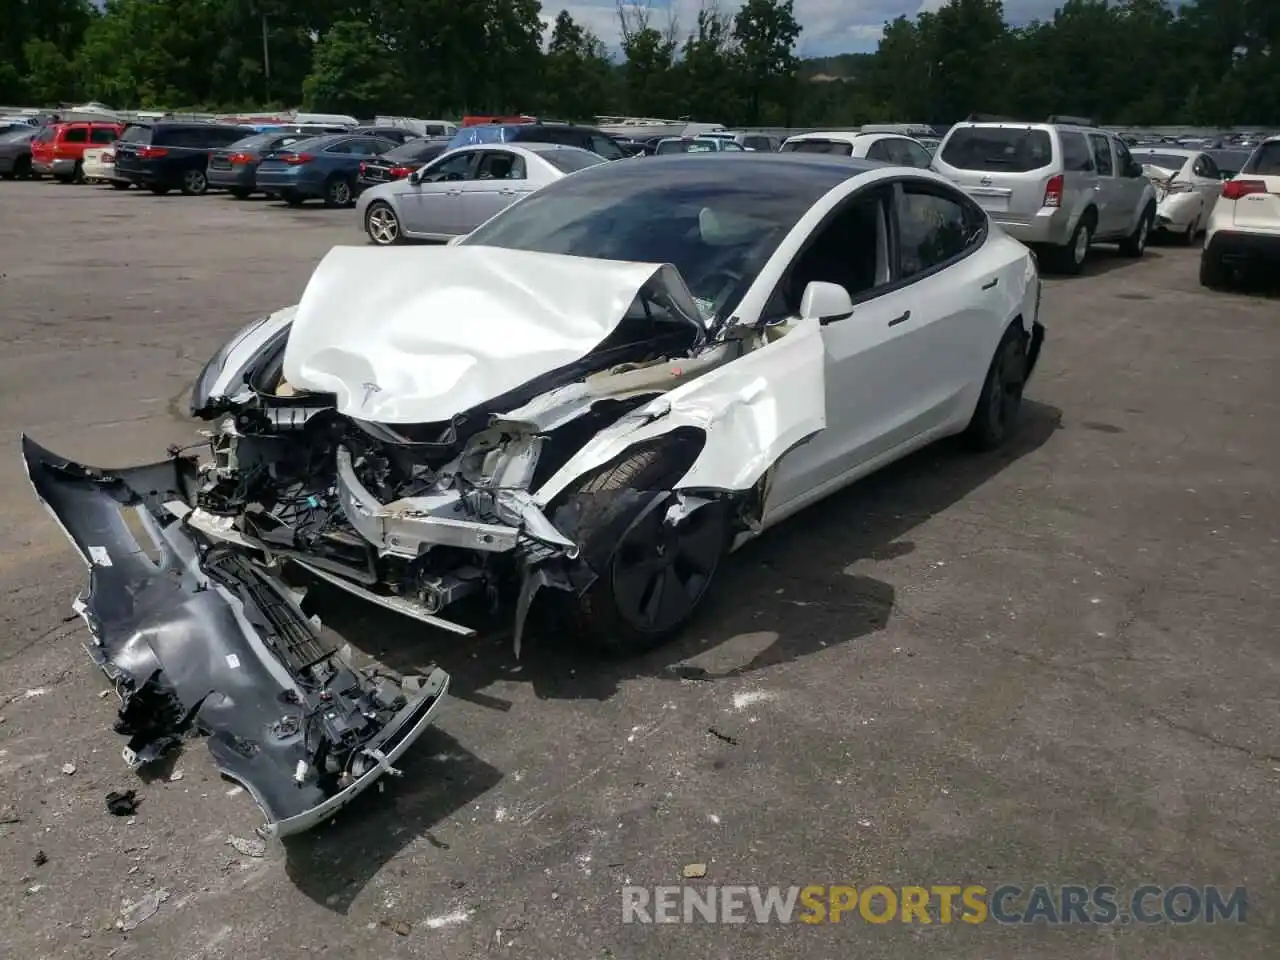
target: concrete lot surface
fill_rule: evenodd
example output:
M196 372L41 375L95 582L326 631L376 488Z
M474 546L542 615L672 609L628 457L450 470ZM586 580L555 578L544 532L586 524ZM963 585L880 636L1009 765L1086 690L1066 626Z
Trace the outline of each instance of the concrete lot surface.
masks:
M18 466L19 431L78 461L110 467L161 458L166 445L196 438L183 408L188 384L222 339L255 315L296 301L314 264L333 243L364 243L351 212L36 183L0 183L0 662L0 920L6 957L282 960L305 957L756 958L1256 958L1276 956L1280 777L1280 539L1280 302L1271 291L1210 295L1196 284L1197 251L1158 246L1136 263L1102 248L1083 278L1049 280L1043 307L1049 335L1017 443L1001 455L973 456L944 443L813 508L734 556L702 617L681 641L648 658L603 667L543 638L515 662L504 639L462 642L328 593L313 598L325 624L361 650L403 669L437 662L453 674L453 694L397 779L320 830L255 858L229 845L262 822L249 796L215 774L203 744L192 740L167 775L144 782L123 767L107 685L80 648L88 635L69 605L86 580L79 560L36 502ZM1082 885L1247 886L1246 923L1047 925L867 923L854 914L835 925L623 925L621 886L678 884L687 863L707 865L699 884ZM134 818L109 816L103 796L133 787L142 799ZM121 911L142 900L136 930L119 930Z

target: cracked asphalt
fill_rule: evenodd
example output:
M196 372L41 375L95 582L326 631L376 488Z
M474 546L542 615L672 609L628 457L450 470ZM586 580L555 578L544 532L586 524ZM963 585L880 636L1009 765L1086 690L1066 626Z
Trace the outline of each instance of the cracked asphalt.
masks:
M77 460L109 467L160 458L167 444L195 439L182 407L187 385L222 339L255 315L296 301L313 265L333 243L363 243L351 212L127 193L97 187L0 182L0 435L10 454L0 460L0 917L8 957L289 960L310 956L605 958L1134 958L1275 957L1280 830L1280 650L1276 642L1280 545L1280 302L1274 289L1211 295L1196 283L1197 252L1161 246L1136 263L1101 248L1084 278L1048 280L1043 309L1049 337L1016 444L998 455L974 456L942 443L818 505L734 556L699 622L678 643L639 661L601 666L543 637L516 664L504 640L460 641L323 591L311 598L327 626L360 650L403 669L437 662L453 674L453 693L397 778L317 832L255 858L228 844L262 821L248 796L217 776L198 740L148 783L124 769L107 685L80 648L88 635L69 605L86 580L79 560L36 502L18 466L19 431ZM707 864L703 884L1083 884L1248 887L1246 923L1126 925L870 924L852 916L828 925L623 925L620 887L677 884L686 863ZM123 907L163 890L156 910L130 932L116 926ZM132 787L142 800L133 818L109 816L103 796Z

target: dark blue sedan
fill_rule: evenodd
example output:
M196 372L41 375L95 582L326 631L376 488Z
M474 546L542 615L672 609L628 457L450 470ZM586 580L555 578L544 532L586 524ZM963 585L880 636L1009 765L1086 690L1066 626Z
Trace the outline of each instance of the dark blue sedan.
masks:
M257 189L276 195L293 207L313 198L320 198L329 207L351 206L356 196L360 164L395 148L399 144L379 137L345 134L333 134L300 141L263 155L255 176Z

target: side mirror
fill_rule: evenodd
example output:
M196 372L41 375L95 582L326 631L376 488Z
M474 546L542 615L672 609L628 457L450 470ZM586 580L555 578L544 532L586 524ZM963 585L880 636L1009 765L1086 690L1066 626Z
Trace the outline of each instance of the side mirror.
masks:
M823 324L844 319L852 315L854 309L850 295L844 287L838 284L813 280L806 286L801 299L800 314L801 319L816 320Z
M411 185L416 185L420 184L422 180L422 176L420 171L415 171L409 175L407 179Z
M1128 177L1135 178L1143 176L1143 169L1142 165L1135 161L1131 161L1128 171Z

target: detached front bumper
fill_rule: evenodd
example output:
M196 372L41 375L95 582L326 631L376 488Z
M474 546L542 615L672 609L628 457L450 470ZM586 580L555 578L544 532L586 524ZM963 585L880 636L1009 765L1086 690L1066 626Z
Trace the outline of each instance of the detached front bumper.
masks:
M203 733L217 768L246 788L267 816L266 832L283 837L307 830L332 816L380 778L430 724L447 690L449 675L436 668L428 676L397 679L353 668L324 644L318 630L279 581L234 548L213 544L185 523L195 483L195 462L185 457L113 472L68 462L23 437L23 457L33 489L90 568L90 587L73 605L91 630L90 655L114 683L121 701L116 730L129 738L123 757L134 769L160 758L191 732ZM131 522L151 542L144 546L131 530Z

